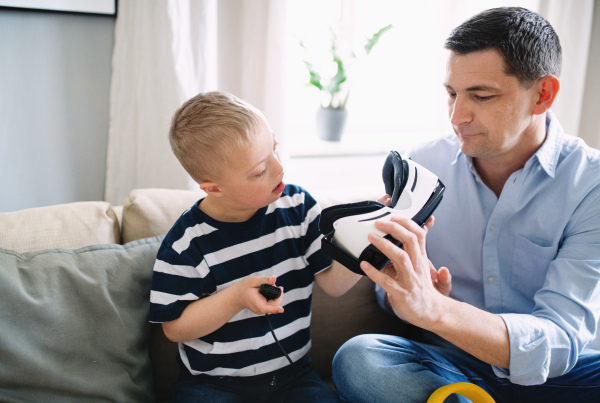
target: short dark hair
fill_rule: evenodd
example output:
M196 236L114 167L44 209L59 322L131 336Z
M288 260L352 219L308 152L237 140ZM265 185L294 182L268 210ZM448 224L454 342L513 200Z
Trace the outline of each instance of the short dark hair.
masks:
M559 39L551 25L540 15L527 9L516 7L502 7L484 11L471 18L453 30L445 42L445 48L457 54L465 54L493 49L498 51L505 60L505 74L516 77L523 86L529 87L538 79L548 74L559 76L561 71L562 55Z

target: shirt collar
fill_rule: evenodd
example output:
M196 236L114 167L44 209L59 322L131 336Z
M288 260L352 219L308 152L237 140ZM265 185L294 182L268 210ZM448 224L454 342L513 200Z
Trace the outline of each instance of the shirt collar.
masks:
M536 159L544 170L550 177L554 177L560 154L564 131L558 120L552 111L548 110L546 114L546 138L544 142L531 159L526 164L526 166L533 164L533 160Z
M526 162L525 167L529 167L536 158L543 170L551 177L554 177L559 158L564 131L560 123L551 110L548 110L546 114L546 137L542 145L533 156ZM457 147L457 151L454 159L450 165L456 164L461 156L465 158L473 175L478 176L474 167L472 158L463 154L460 147Z
M460 146L459 147L458 145L456 154L454 159L451 164L452 165L458 164L457 163L460 158L464 158L470 170L476 179L479 180L479 175L474 166L473 162L473 158L462 153Z

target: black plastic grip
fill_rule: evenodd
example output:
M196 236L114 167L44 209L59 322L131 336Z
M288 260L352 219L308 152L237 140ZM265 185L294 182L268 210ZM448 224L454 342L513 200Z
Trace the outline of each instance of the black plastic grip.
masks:
M273 300L279 298L281 295L281 289L277 287L267 284L262 284L259 289L259 292L268 300Z

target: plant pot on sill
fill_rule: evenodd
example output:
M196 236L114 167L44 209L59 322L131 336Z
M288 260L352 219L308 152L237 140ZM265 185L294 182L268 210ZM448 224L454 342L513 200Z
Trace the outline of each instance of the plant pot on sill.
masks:
M321 107L317 110L316 121L316 126L319 138L326 141L336 142L340 141L343 133L348 114L347 110L343 108L327 108Z

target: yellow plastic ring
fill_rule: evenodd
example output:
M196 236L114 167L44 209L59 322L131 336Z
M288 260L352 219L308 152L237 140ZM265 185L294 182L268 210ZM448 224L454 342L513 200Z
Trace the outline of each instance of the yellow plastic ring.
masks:
M427 403L441 403L450 395L454 393L466 397L474 403L495 403L494 399L483 389L475 384L464 382L459 382L439 387L429 398Z

